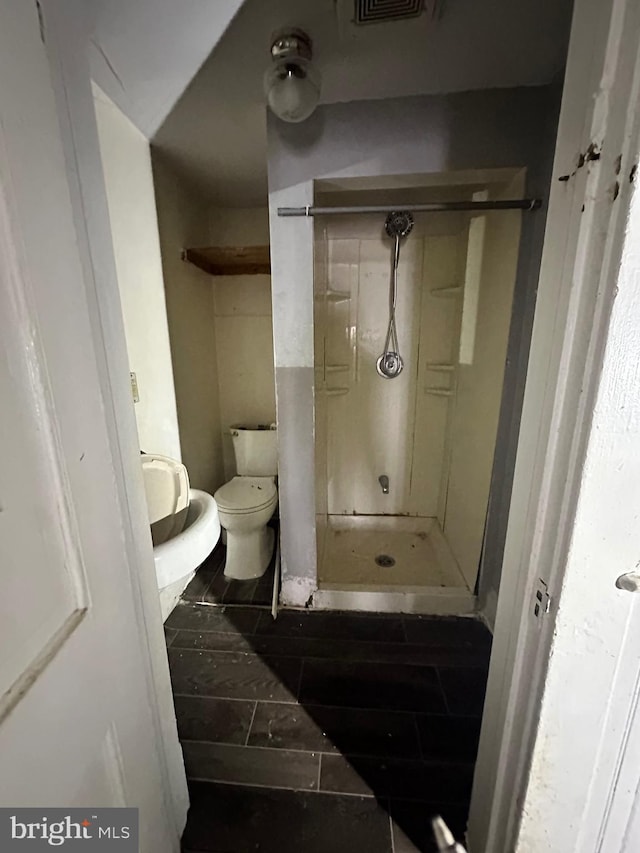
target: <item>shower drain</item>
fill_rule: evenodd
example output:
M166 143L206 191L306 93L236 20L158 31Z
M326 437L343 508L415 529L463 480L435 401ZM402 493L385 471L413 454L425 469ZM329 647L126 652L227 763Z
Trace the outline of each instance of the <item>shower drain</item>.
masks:
M394 566L396 562L394 558L389 555L385 554L380 554L375 557L375 563L379 566L385 568L389 568Z

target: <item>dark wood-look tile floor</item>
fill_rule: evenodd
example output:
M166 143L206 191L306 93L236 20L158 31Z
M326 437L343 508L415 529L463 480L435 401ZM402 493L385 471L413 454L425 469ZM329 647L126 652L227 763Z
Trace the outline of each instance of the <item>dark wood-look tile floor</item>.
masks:
M193 853L299 853L354 853L411 853L434 850L429 817L441 813L460 838L465 829L486 681L491 641L489 632L472 618L459 619L308 611L282 611L275 622L265 606L223 606L229 590L211 586L217 571L205 566L208 579L200 580L200 601L182 601L168 619L166 631L178 723L191 794L191 808L182 848ZM223 605L217 607L212 599L219 594ZM234 601L243 601L241 593L233 592Z

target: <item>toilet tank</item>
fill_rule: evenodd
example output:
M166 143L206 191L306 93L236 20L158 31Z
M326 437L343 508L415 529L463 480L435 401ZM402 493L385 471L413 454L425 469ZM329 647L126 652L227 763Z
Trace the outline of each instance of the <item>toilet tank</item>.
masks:
M231 432L238 476L277 476L277 433L275 424L268 426L235 425L231 427Z

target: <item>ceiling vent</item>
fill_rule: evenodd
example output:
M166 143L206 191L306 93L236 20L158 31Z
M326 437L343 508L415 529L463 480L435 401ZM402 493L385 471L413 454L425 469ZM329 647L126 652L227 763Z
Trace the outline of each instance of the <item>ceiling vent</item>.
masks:
M380 23L418 17L422 14L425 8L425 0L355 0L355 14L354 23L359 25L373 23Z

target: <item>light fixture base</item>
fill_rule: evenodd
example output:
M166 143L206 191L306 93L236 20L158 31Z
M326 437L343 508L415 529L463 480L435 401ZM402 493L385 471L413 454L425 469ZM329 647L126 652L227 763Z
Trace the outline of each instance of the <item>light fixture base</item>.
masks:
M308 61L312 60L312 42L308 34L302 30L295 28L288 28L275 33L272 39L271 52L272 59L276 61L281 61L289 59L293 57L300 57Z

